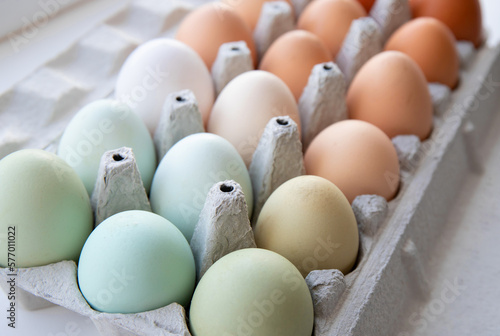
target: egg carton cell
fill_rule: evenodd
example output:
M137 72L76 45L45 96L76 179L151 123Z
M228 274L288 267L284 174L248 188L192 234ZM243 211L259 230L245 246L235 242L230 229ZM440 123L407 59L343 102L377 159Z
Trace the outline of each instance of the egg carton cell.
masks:
M425 295L429 286L423 268L439 236L440 228L460 188L460 182L467 173L481 163L474 156L475 150L483 143L500 98L491 91L500 80L500 48L482 47L477 53L459 41L457 45L463 56L461 82L457 90L450 92L434 87L435 127L431 137L423 142L407 137L392 140L398 149L399 160L405 167L401 173L402 181L397 198L389 202L371 195L359 196L352 204L360 234L360 250L354 270L345 276L337 270L312 271L306 278L315 302L315 335L391 335L399 331L400 321L407 317L407 305ZM15 148L33 146L44 148L58 138L72 114L87 102L107 96L111 93L119 66L133 45L158 36L172 36L179 21L192 7L187 3L151 1L133 1L128 8L91 33L82 45L105 56L108 71L89 81L94 85L76 91L81 92L70 108L49 110L49 114L59 116L60 121L46 126L44 138L40 136L40 131L26 132L25 136L14 137L11 129L0 129L0 156L4 156ZM76 263L68 261L55 264L27 269L19 269L18 285L28 308L37 309L47 305L47 300L91 318L103 335L189 335L184 308L175 304L154 311L137 314L107 314L93 311L79 291L76 276ZM35 73L0 98L0 102L4 102L0 118L10 117L21 109L33 110L29 102L46 99L47 95L54 106L61 103L43 90L43 86L31 86L30 81L36 81L40 73ZM69 53L60 56L41 69L57 78L72 79L76 72L70 70L80 56ZM119 37L123 43L116 49L103 48L101 39L92 37L99 32ZM398 18L375 15L375 21L388 20L382 27L390 31L407 20L404 15ZM263 150L256 151L254 158L262 154L269 163L276 153L261 140ZM10 97L16 90L36 96L25 104ZM378 0L373 10L391 3L404 6L404 1ZM73 92L63 80L54 92ZM3 283L8 271L2 268L0 275ZM268 177L272 175L268 170L255 175ZM286 145L294 145L297 139L291 136L292 142ZM304 4L298 0L293 4ZM319 88L310 95L320 92ZM294 171L290 176L300 174Z

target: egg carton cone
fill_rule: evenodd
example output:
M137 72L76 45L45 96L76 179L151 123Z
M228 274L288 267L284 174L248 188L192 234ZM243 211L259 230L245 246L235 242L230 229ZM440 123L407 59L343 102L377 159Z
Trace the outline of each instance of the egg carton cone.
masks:
M320 270L311 272L306 279L314 299L315 317L315 335L393 335L408 313L406 307L412 302L426 296L430 285L424 271L432 247L437 243L440 227L454 202L454 197L460 189L460 182L469 171L481 171L482 165L476 150L484 141L499 101L500 75L500 47L492 48L482 47L478 52L460 41L456 46L460 53L462 69L460 86L452 92L436 84L430 85L435 111L435 126L431 137L423 143L410 136L393 138L402 169L398 196L390 202L374 195L364 195L355 199L352 205L360 231L360 250L355 267L351 273L344 275L336 270ZM180 20L195 7L188 1L135 0L127 7L92 30L75 44L0 96L0 124L9 126L0 129L0 158L18 149L30 147L55 149L60 135L73 115L85 104L112 94L118 71L128 54L139 44L157 36L172 37ZM15 270L20 302L33 310L51 304L59 305L92 319L102 335L189 335L184 308L176 304L141 314L108 314L93 311L79 291L76 276L76 264L70 260L51 265ZM404 0L377 0L367 25L377 23L384 38L408 19ZM266 147L265 143L297 147L297 136L291 136L289 143L273 137L271 141L261 139L262 147L253 157L262 156L266 169L258 174L261 183L273 176L271 162L277 158L283 159L278 147ZM313 71L307 91L323 100L322 92L327 87ZM366 41L365 30L358 27L346 41ZM202 235L202 242L217 241L222 233L217 230ZM216 228L221 218L212 215L212 220L199 219L206 228ZM369 47L356 48L351 59L364 60ZM5 284L12 273L7 269L0 269L1 283L8 294L9 288ZM208 217L212 214L207 205L221 206L220 199L209 198L206 203ZM351 78L362 65L363 60L349 67ZM294 0L294 9L305 6L308 1ZM291 177L300 174L295 166L286 172ZM395 183L395 176L387 176L387 183ZM247 224L238 226L247 231L248 221L239 218ZM236 210L242 203L234 202ZM299 155L295 165L301 165Z
M118 149L105 152L102 156L99 168L95 187L91 197L91 203L94 213L95 227L109 217L120 212L131 210L136 210L151 211L151 206L138 169L132 148L123 147Z
M294 29L295 19L292 11L292 7L285 1L271 1L263 4L260 16L254 31L254 38L259 58L262 58L263 56L274 41L283 34Z

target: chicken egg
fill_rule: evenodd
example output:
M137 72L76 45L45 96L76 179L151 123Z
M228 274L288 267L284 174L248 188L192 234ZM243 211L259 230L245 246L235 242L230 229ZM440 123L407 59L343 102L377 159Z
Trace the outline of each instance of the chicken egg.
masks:
M299 19L297 28L306 30L311 32L318 36L325 44L329 48L331 55L335 58L342 46L344 40L351 26L352 21L359 18L367 15L367 13L361 4L354 0L314 0L304 10Z
M273 117L284 116L290 116L297 124L300 131L300 119L297 105L291 91L281 79L270 73L262 71L249 71L238 76L229 83L220 94L215 103L209 121L207 131L219 135L228 140L238 151L247 166L251 163L252 157L267 124Z
M377 127L367 122L356 120L346 120L335 123L324 130L312 141L306 152L304 159L307 174L320 176L327 179L338 187L351 204L358 195L378 195L390 200L396 195L399 185L399 163L396 151L390 139Z
M185 43L195 50L201 57L210 70L218 54L219 49L222 44L230 42L245 41L251 53L255 67L257 63L257 58L255 46L252 35L251 29L232 7L220 2L212 2L199 7L186 16L180 25L176 34L176 39Z
M201 279L195 290L189 312L189 318L190 330L194 336L222 336L237 335L282 336L311 336L313 330L314 318L313 304L310 292L304 279L294 265L285 258L274 252L268 250L252 248L247 248L230 253L220 259L210 267Z
M292 92L296 100L299 101L314 66L318 64L331 61L331 55L327 48L319 38L313 34L304 30L296 30L284 34L275 41L266 52L259 66L260 70L264 70L273 73L284 81L288 86Z
M204 122L206 122L214 101L214 86L210 73L201 59L194 50L174 39L160 38L144 43L131 53L123 65L119 73L115 89L115 98L125 103L144 120L151 134L154 133L159 122L163 106L167 95L173 92L188 89L193 92L197 100Z
M347 104L350 118L362 120L372 123L383 131L391 138L400 135L417 135L422 141L430 135L433 124L433 106L426 79L421 69L409 56L397 51L387 51L379 54L368 61L360 70L355 77L348 91L347 98Z
M390 38L385 47L385 50L393 50L403 52L415 61L423 72L428 82L437 82L446 85L452 89L457 85L459 77L459 59L454 36L448 27L436 19L426 17L412 20L400 27Z
M450 28L457 40L466 40L472 42L478 48L482 42L482 17L480 0L409 0L414 17L432 17L438 19Z
M299 176L286 182L273 192L265 204L254 227L255 236L257 247L271 250L287 258L299 269L305 278L310 271L320 269L338 269L345 274L349 273L355 263L358 254L359 238L356 220L350 204L339 188L326 179L316 176Z
M264 3L273 1L277 1L275 0L222 0L222 2L232 7L241 17L245 21L252 31L253 31L258 23ZM290 5L293 14L293 6L290 0L285 1Z
M0 231L0 246L3 251L0 255L0 267L11 267L14 259L14 267L28 267L41 266L65 260L73 260L77 261L84 243L93 228L93 215L88 194L81 180L74 170L63 160L54 154L38 149L23 149L7 156L0 160ZM12 246L18 248L13 251Z

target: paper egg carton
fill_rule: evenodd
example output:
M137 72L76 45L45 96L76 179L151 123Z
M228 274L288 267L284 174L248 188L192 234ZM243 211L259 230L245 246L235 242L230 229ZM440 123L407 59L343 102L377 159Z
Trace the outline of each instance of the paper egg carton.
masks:
M359 197L352 204L360 232L360 251L355 269L346 276L335 270L312 271L307 278L315 304L315 335L394 335L410 301L429 292L423 269L432 247L436 244L440 229L460 187L460 182L468 171L482 169L475 151L483 142L499 99L494 91L500 81L500 48L483 48L477 52L468 43L458 43L462 62L461 85L452 93L444 86L431 84L430 88L435 106L435 127L431 138L422 143L416 137L404 136L393 139L401 164L401 183L398 196L388 203L380 197L367 195ZM54 151L61 133L74 114L85 104L112 94L118 71L128 54L141 43L158 36L173 36L177 24L193 8L192 4L179 1L137 0L83 37L77 43L0 96L0 125L9 125L0 129L0 157L24 147L36 147ZM18 301L29 309L37 309L56 304L91 318L102 335L189 335L184 308L176 304L141 314L111 314L96 312L90 308L78 289L75 263L70 260L51 265L17 270ZM381 51L382 43L389 34L408 19L407 4L404 0L377 0L370 18L355 20L336 62L345 77L344 86L335 76L321 65L315 68L299 104L302 115L303 142L307 143L321 128L319 120L330 117L324 112L330 108L336 111L335 120L345 119L345 107L340 97L332 107L331 92L345 92L346 85L368 58ZM285 180L303 173L300 153L295 146L298 134L291 123L277 123L278 118L270 122L258 146L250 171L256 191L256 203L261 205L274 189ZM270 40L289 29L286 5L273 8L266 6L268 14L261 17L258 47L261 52L270 44ZM241 44L240 53L226 57L221 47L219 66L212 69L218 92L232 78L246 69L245 46ZM202 219L212 223L218 220L209 210L220 207L242 206L230 195L220 194L215 185L207 202ZM293 0L297 15L310 0ZM9 269L0 269L0 284L5 287ZM239 247L250 246L252 241L247 241ZM199 260L203 260L202 252L198 251Z

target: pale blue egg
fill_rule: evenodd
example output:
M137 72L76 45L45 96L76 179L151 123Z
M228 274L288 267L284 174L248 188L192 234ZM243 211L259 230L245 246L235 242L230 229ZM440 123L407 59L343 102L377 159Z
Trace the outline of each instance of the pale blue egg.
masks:
M189 244L180 231L166 219L150 212L135 210L115 214L104 221L91 233L82 250L78 267L78 279L81 292L92 308L99 311L110 313L137 313L156 309L176 302L182 305L187 305L193 293L195 282L195 263Z
M132 147L145 188L149 192L157 161L153 141L148 130L140 117L131 111L126 104L110 100L98 100L83 107L74 117L66 128L61 139L58 150L58 155L64 159L75 170L82 180L89 194L91 194L94 188L102 155L107 151L123 147Z
M186 238L190 241L208 193L210 189L215 183L226 180L233 180L240 184L244 193L248 208L249 216L251 216L253 205L253 195L250 177L242 158L232 144L220 136L207 133L197 133L189 136L181 140L170 149L162 160L155 174L152 185L150 198L153 211L169 220L180 229Z

